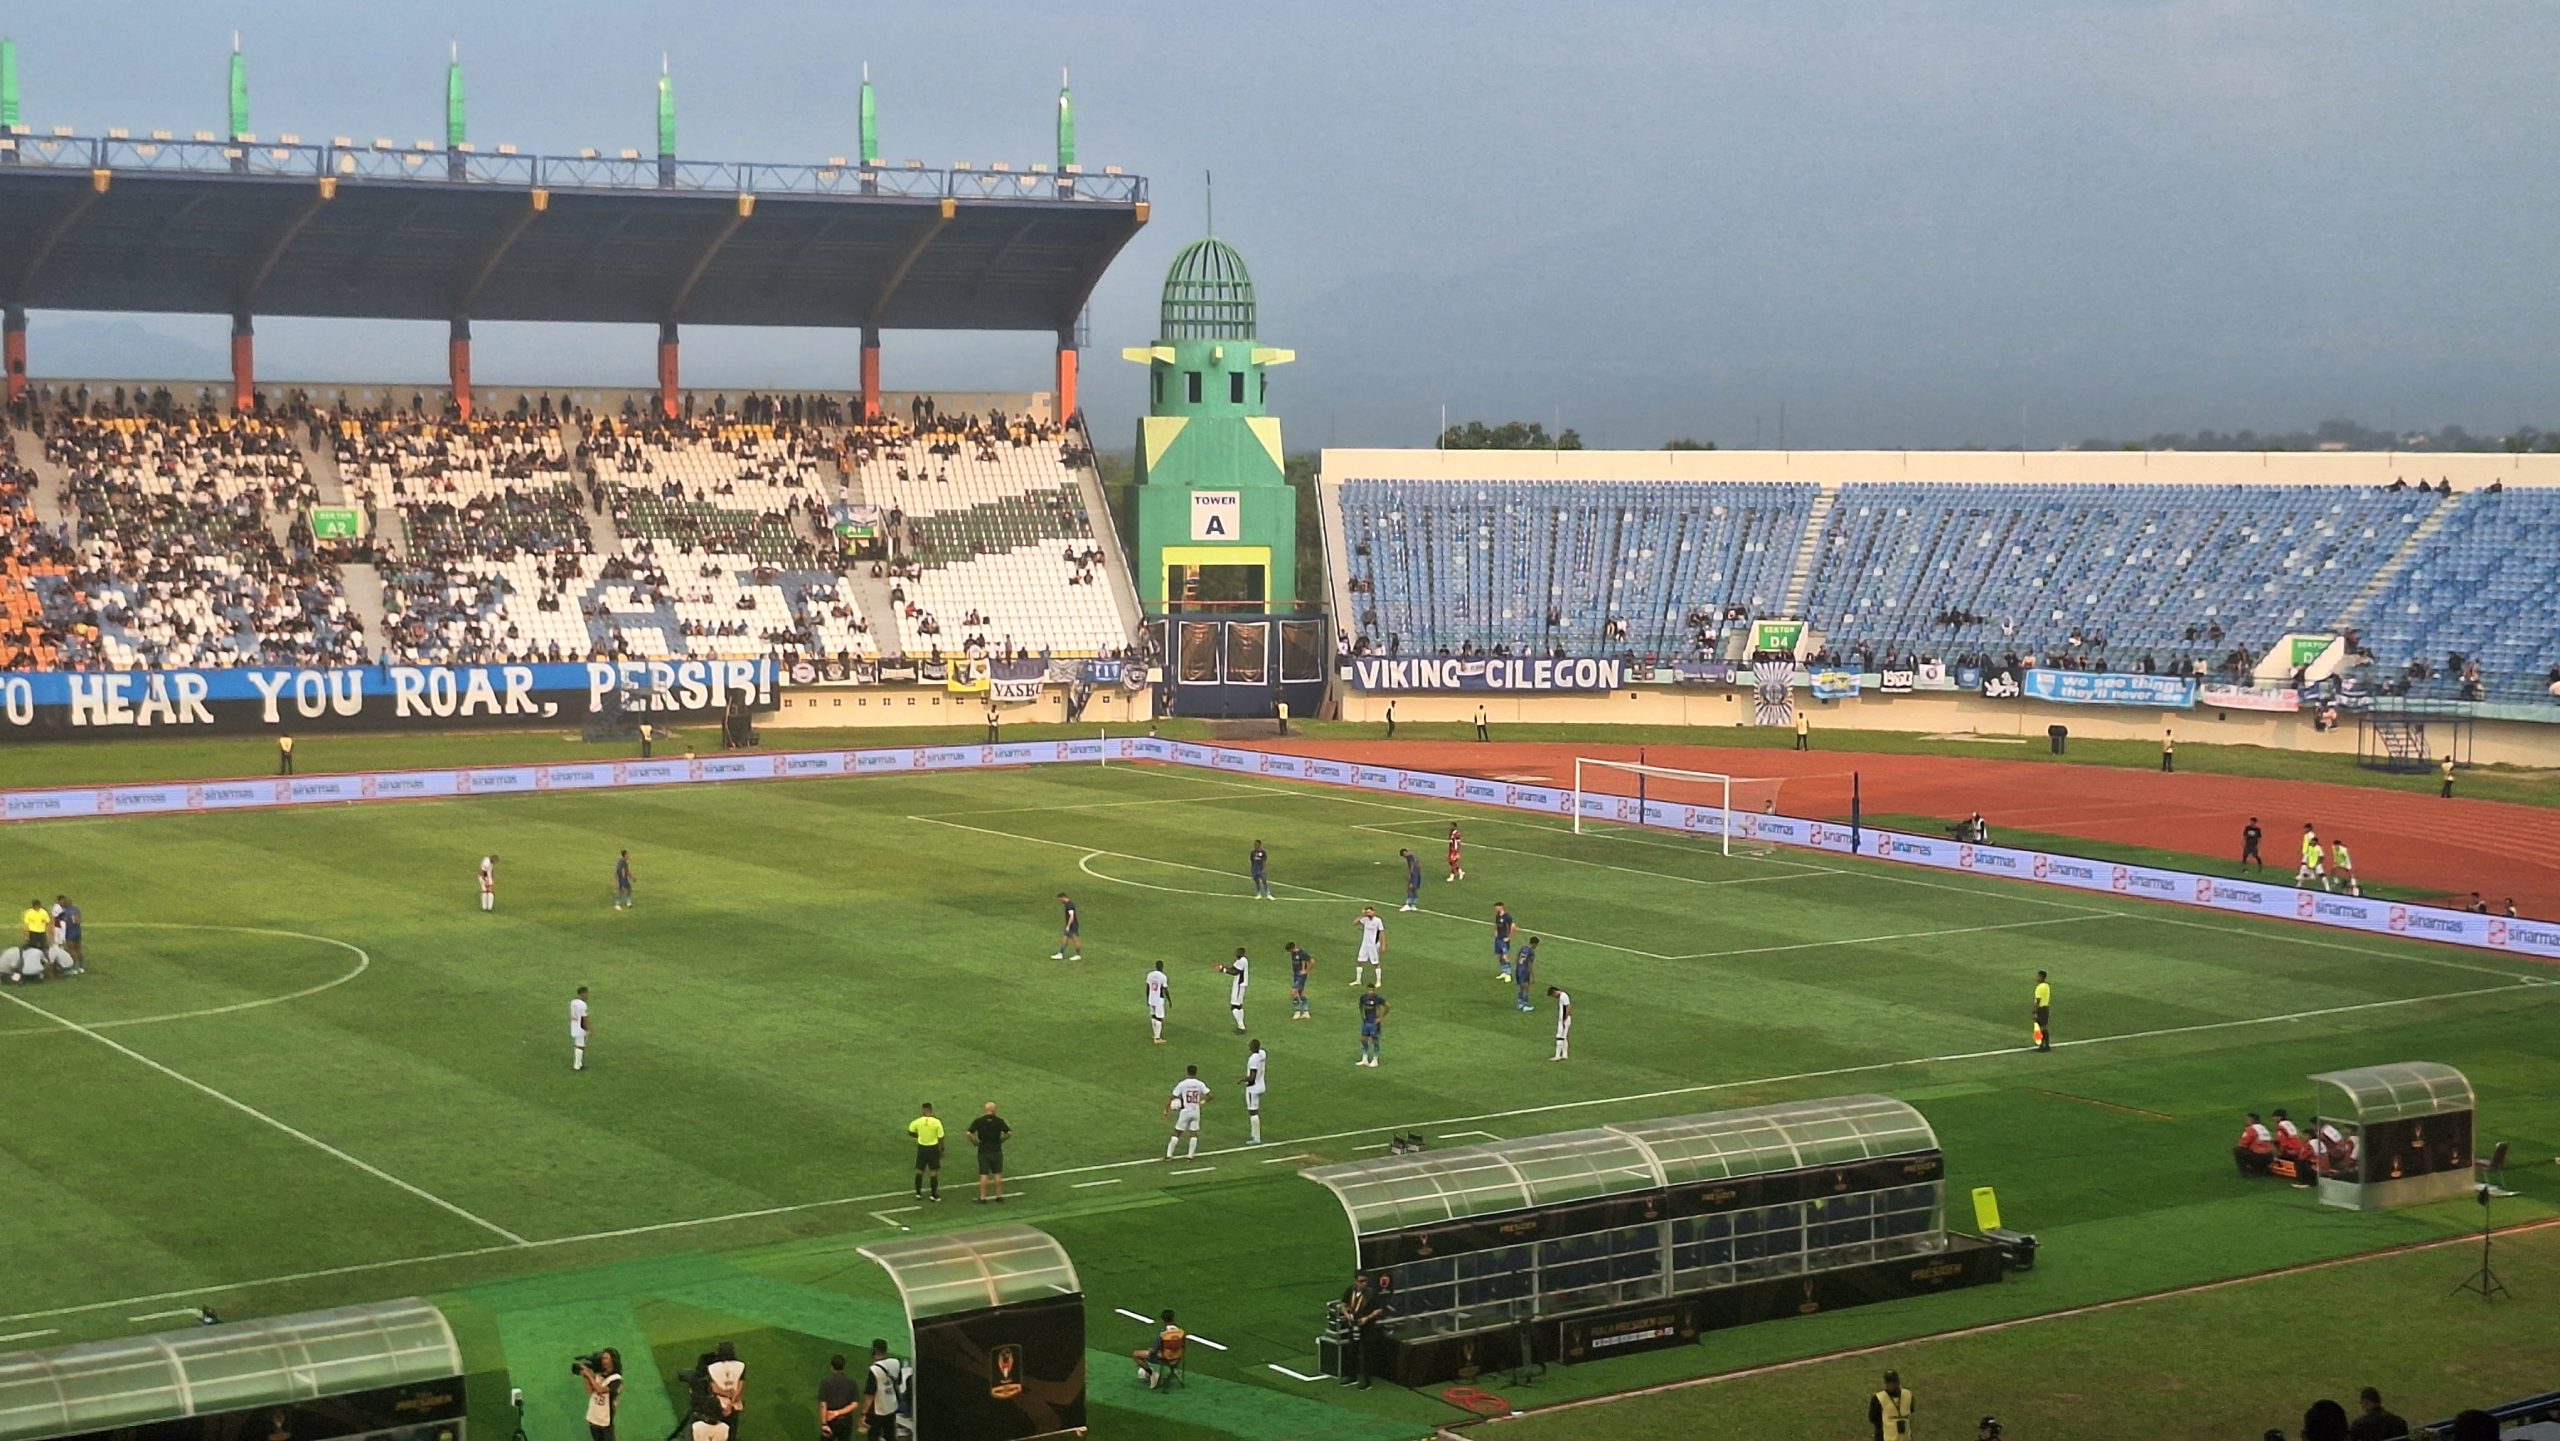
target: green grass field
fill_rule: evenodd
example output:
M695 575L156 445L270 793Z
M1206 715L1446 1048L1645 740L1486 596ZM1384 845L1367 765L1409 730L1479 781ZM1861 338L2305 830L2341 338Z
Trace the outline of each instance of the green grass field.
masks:
M1307 1384L1320 1310L1353 1261L1341 1211L1298 1167L1370 1154L1392 1128L1456 1144L1800 1097L1884 1090L1923 1109L1948 1153L1952 1221L1969 1187L1995 1185L2010 1223L2043 1236L2044 1265L2001 1286L1716 1334L1703 1345L1547 1374L1524 1407L1902 1339L2456 1234L2478 1221L2469 1203L2359 1217L2232 1174L2226 1153L2240 1110L2309 1105L2309 1071L2421 1057L2464 1067L2483 1096L2483 1134L2530 1160L2560 1153L2553 977L2495 959L1831 858L1731 858L1674 836L1566 833L1555 821L1161 768L1117 766L49 824L10 830L8 877L29 894L70 891L89 913L90 977L0 996L0 1071L19 1082L0 1167L19 1225L0 1328L13 1347L153 1330L199 1301L236 1317L411 1293L446 1302L481 1370L527 1388L536 1441L574 1425L566 1355L615 1341L633 1358L631 1436L654 1439L669 1375L709 1336L736 1335L766 1378L743 1441L799 1438L822 1355L894 1331L894 1296L856 1244L991 1219L956 1173L937 1207L911 1201L905 1124L924 1099L959 1121L993 1098L1016 1129L1007 1220L1042 1225L1071 1249L1086 1290L1097 1436L1402 1437L1464 1418L1437 1395ZM1359 905L1401 899L1398 845L1426 854L1453 815L1468 826L1470 879L1427 883L1424 914L1390 918L1386 1065L1356 1070L1348 968ZM2006 1414L2075 1416L2076 1378L2011 1367L2013 1337L2103 1335L2095 1319L1925 1344L1936 1387ZM1543 977L1576 995L1575 1060L1551 1064L1547 1015L1521 1016L1492 972L1486 913L1500 899L1543 937ZM1260 963L1248 1019L1273 1056L1266 1147L1246 1148L1220 960L1242 944ZM1113 1359L1145 1334L1121 1313L1171 1307L1225 1351L1195 1351L1192 1391L1150 1395ZM1635 1435L1636 1406L1788 1408L1799 1371L1572 1414L1521 1435ZM2139 1418L2155 1437L2267 1414L2262 1383L2199 1375ZM1162 1095L1189 1062L1221 1089L1198 1161L1163 1162ZM2058 1052L2025 1052L2027 989L2037 967L2054 972ZM1174 976L1172 1045L1149 1045L1139 978L1158 959ZM1283 941L1316 952L1315 1020L1288 1023ZM2416 1306L2378 1310L2376 1327L2418 1327L2462 1258L2433 1251ZM576 985L592 986L596 1036L587 1073L571 1073L565 1007ZM2301 1303L2267 1302L2233 1349L2283 1351ZM2517 1170L2508 1222L2560 1211L2548 1167ZM1058 890L1084 905L1086 958L1052 962ZM2501 1397L2537 1387L2543 1347L2474 1377ZM478 912L473 871L482 852L502 857L499 912ZM1269 844L1279 900L1250 898L1243 853ZM610 909L613 852L631 848L639 905Z

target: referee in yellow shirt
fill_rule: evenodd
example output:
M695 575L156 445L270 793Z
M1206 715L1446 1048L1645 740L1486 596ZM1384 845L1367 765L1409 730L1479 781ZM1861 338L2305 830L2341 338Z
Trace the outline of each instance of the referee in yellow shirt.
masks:
M21 919L25 936L24 945L42 956L50 949L51 922L49 913L40 900L31 900Z
M922 1103L918 1117L909 1123L907 1129L915 1143L915 1193L919 1199L939 1202L939 1176L945 1133L944 1123L935 1116L931 1103Z
M2048 1053L2052 1048L2050 1029L2051 989L2046 971L2038 969L2033 994L2032 1016L2035 1050Z

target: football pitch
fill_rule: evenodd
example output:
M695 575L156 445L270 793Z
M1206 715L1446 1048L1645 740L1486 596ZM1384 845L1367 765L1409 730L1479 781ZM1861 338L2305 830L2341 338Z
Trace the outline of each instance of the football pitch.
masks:
M1405 1131L1447 1146L1805 1097L1887 1091L1919 1107L1946 1150L1950 1225L1970 1228L1969 1189L1995 1186L2008 1223L2043 1237L2039 1269L1993 1287L1708 1335L1703 1345L1552 1372L1510 1402L1527 1406L2081 1306L2459 1234L2479 1224L2469 1202L2359 1216L2235 1174L2226 1154L2243 1110L2308 1109L2308 1072L2418 1058L2460 1066L2481 1094L2481 1140L2538 1160L2560 1152L2559 976L2518 961L1821 855L1726 856L1696 839L1619 830L1575 836L1561 820L1167 767L1111 765L40 824L6 831L13 896L71 893L88 915L89 977L0 994L0 1073L12 1082L0 1178L16 1226L0 1336L12 1348L165 1328L198 1303L239 1317L416 1293L448 1305L481 1372L475 1411L524 1386L533 1441L574 1434L569 1354L622 1344L640 1438L701 1341L734 1334L767 1379L742 1441L799 1438L823 1355L897 1332L891 1287L852 1247L903 1232L1027 1221L1066 1244L1086 1290L1094 1434L1137 1437L1410 1436L1466 1417L1436 1392L1349 1391L1313 1376L1321 1313L1354 1264L1344 1215L1298 1168L1375 1154ZM976 1207L965 1143L935 1203L912 1196L907 1123L927 1100L957 1128L992 1099L1014 1129L1007 1205ZM1490 951L1495 901L1541 939L1539 981L1573 993L1573 1058L1552 1062L1552 1010L1520 1013ZM1223 961L1243 946L1255 961L1246 1022L1271 1055L1264 1146L1247 1146ZM1358 1069L1350 962L1364 904L1388 920L1384 1064ZM1119 1360L1166 1307L1206 1339L1189 1391L1149 1394ZM1165 1160L1164 1095L1191 1063L1214 1088L1199 1156ZM2057 1050L2028 1050L2028 994L2038 968L2052 972ZM1141 977L1159 961L1173 979L1168 1044L1150 1044ZM1285 942L1314 953L1312 1020L1290 1021ZM2499 1206L2502 1223L2555 1214L2547 1166ZM586 1072L571 1071L567 1004L587 985L595 1029ZM1082 908L1084 957L1056 961L1060 891ZM1424 859L1421 912L1403 914L1402 846ZM1468 878L1442 881L1442 837L1464 824ZM1246 851L1267 845L1275 899L1253 898ZM636 905L613 909L613 858L630 849ZM477 909L481 855L500 857L497 911Z

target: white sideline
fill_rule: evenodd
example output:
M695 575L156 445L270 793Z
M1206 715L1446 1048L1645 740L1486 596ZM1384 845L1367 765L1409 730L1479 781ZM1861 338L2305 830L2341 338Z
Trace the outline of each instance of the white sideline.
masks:
M0 992L1 998L110 1049L239 1112L311 1146L351 1166L521 1247L530 1244L525 1238L316 1137L144 1055L91 1028L61 1016L13 993Z
M0 1324L14 1324L122 1307L510 1253L521 1246L539 1249L582 1244L900 1199L910 1193L891 1190L611 1229L331 1267L1 1315ZM1416 1129L1458 1126L1549 1113L1873 1073L1921 1065L1950 1064L2025 1053L2028 1047L2003 1048L1874 1062L1787 1074L1732 1080L1406 1123ZM2056 1042L2057 1049L2100 1046L2172 1036L2290 1023L2333 1016L2493 996L2560 996L2560 986L2511 980L2507 985L2351 1004L2266 1016L2199 1023ZM1115 1171L1161 1168L1161 1152L1130 1159L1064 1168L1013 1178L1024 1181ZM1290 1138L1275 1144L1298 1146L1375 1134L1377 1127ZM1238 1145L1203 1153L1208 1156L1240 1155L1254 1148Z

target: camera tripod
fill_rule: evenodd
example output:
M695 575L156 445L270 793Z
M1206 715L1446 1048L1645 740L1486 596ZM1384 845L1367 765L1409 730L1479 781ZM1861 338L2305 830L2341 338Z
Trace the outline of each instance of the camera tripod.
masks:
M2477 1271L2455 1288L2455 1294L2472 1291L2488 1301L2510 1294L2492 1267L2492 1249L2493 1231L2490 1187L2483 1185L2474 1193L2482 1209L2481 1261Z

